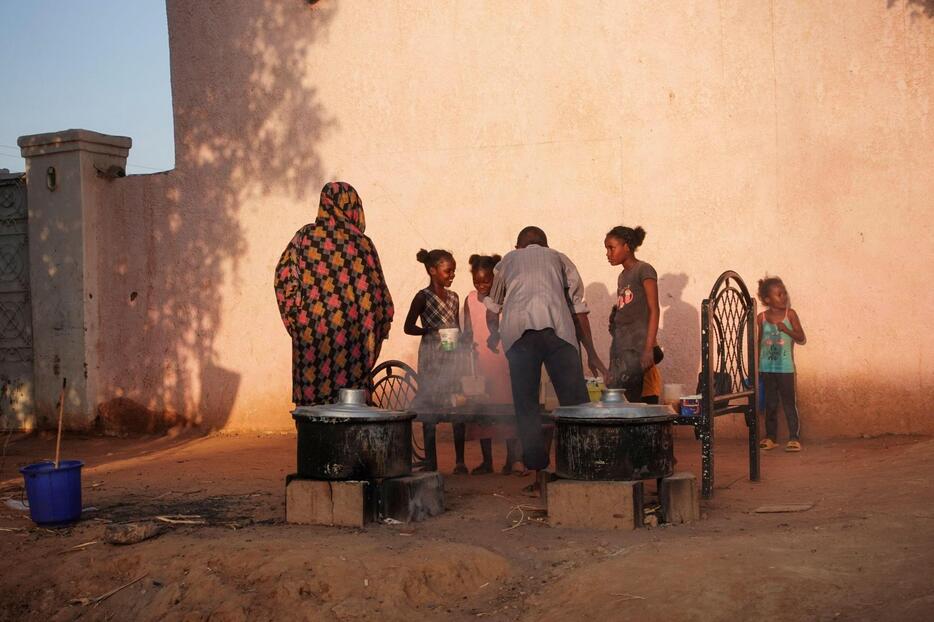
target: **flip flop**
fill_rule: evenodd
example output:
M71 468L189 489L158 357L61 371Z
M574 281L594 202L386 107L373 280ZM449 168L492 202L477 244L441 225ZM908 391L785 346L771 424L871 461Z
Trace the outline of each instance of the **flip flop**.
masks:
M470 471L470 475L474 475L489 474L493 472L492 465L484 463L482 463Z
M765 438L760 441L759 445L760 449L767 450L771 450L778 446L775 442L768 438Z
M459 475L464 474L468 474L468 469L464 463L457 463L452 473L452 474Z
M800 452L802 448L800 442L796 440L789 440L785 447L785 452Z

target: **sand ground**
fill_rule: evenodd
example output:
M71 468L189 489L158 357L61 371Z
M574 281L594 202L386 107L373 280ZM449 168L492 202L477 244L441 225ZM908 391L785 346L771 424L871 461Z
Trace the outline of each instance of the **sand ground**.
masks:
M0 620L477 620L934 620L934 439L885 436L810 444L798 455L775 451L763 454L763 478L758 484L747 481L743 443L725 440L717 449L715 498L702 502L703 520L694 524L617 532L553 528L533 520L513 529L509 511L518 504L537 506L538 500L521 494L530 476L445 476L446 514L414 525L372 525L363 530L288 525L284 521L284 477L294 469L295 434L221 434L132 439L66 438L63 456L84 460L83 490L86 519L66 529L38 529L19 511L0 504ZM52 456L55 441L47 436L14 437L8 444L0 478L1 498L19 500L21 485L14 468ZM206 524L176 524L160 537L124 547L101 542L106 524L180 514L199 516ZM699 471L699 448L688 430L677 431L678 470ZM754 508L773 503L814 503L814 508L800 513L756 514ZM140 576L140 580L96 605L69 604L69 600L99 596ZM442 473L452 470L450 443L440 446ZM470 443L468 462L479 462L478 444Z

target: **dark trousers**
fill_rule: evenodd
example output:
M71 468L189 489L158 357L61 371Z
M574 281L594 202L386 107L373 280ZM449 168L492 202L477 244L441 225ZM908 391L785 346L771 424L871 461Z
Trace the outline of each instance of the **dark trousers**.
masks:
M765 396L765 404L766 436L775 442L777 435L779 402L784 410L789 432L789 440L799 440L800 434L800 427L796 401L795 373L770 373L766 372L761 374L763 381Z
M517 418L518 434L522 444L524 465L527 469L540 470L550 465L541 423L539 400L542 364L544 364L561 405L573 405L589 402L589 396L583 374L580 355L576 347L561 339L550 328L543 330L528 330L510 348L506 353L510 371L513 400Z

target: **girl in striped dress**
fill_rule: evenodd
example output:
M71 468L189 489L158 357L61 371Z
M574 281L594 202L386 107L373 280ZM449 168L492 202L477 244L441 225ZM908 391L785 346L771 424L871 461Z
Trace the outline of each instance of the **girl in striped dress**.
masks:
M415 256L420 263L424 264L430 280L428 286L415 294L405 321L404 332L409 335L421 336L418 354L418 391L416 400L420 407L431 406L439 407L450 406L452 396L460 391L461 368L459 364L461 355L458 348L450 349L443 348L439 330L444 329L459 329L459 299L457 294L449 289L455 277L456 263L451 253L440 248L429 252L422 248ZM462 448L456 457L455 474L467 472ZM455 434L463 434L463 428L455 430Z

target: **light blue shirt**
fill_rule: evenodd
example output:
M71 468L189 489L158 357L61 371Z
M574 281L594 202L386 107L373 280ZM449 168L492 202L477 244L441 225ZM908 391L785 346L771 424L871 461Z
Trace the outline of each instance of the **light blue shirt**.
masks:
M791 336L784 332L780 331L777 325L773 324L763 317L762 328L762 335L760 348L759 371L769 373L795 373L793 354L794 341ZM782 323L791 331L793 326L786 317Z

